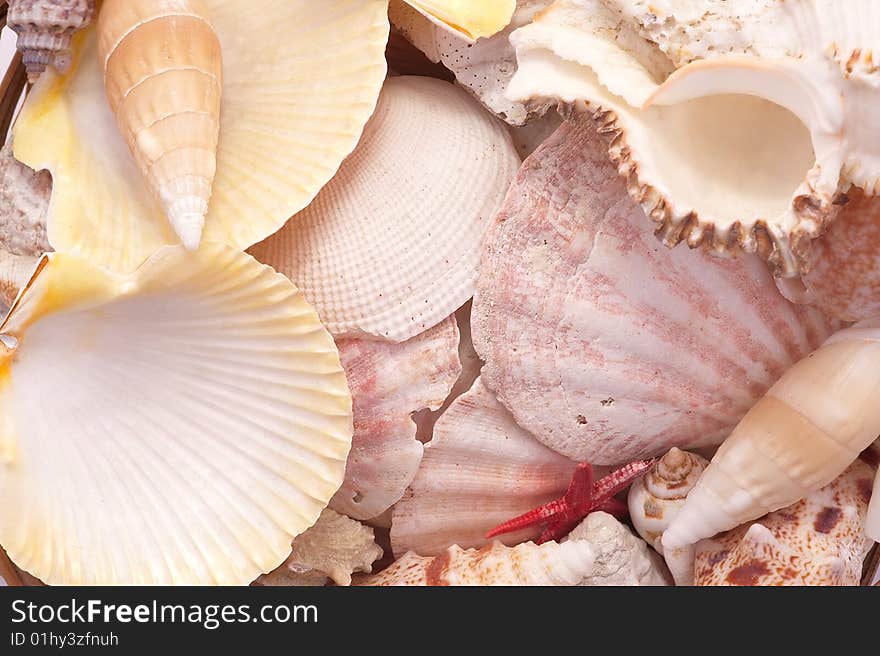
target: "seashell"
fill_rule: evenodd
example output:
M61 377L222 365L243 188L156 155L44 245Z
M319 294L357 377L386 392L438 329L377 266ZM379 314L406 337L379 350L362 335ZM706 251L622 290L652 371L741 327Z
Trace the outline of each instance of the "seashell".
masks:
M0 151L0 248L16 255L36 256L51 249L46 238L46 216L52 184L51 176L45 171L36 172L14 158L11 145L7 144Z
M687 496L708 464L708 460L696 454L673 447L655 465L645 476L638 478L632 483L628 495L628 504L631 521L638 534L651 546L661 554L663 553L661 538L664 531L683 505Z
M0 328L3 336L0 455L0 542L17 565L50 584L245 584L278 566L290 553L292 539L313 524L342 481L352 432L351 400L335 346L313 310L287 279L228 246L205 244L193 253L179 246L161 249L133 274L112 274L67 253L45 255Z
M880 389L880 372L875 364L880 355L880 320L862 322L834 334L820 348L787 371L746 415L721 447L662 538L664 549L684 547L789 505L831 483L880 433L880 406L876 402ZM872 527L869 521L865 532L870 536L880 532L880 526Z
M357 585L458 586L488 585L497 586L527 585L539 586L666 585L666 575L658 558L622 524L605 512L591 513L572 533L572 537L562 543L550 542L540 545L529 542L510 548L496 541L478 550L465 550L455 544L437 557L425 557L409 552L383 571L359 581Z
M416 436L417 426L413 418L415 412L425 408L438 409L461 373L461 364L458 357L459 334L454 318L450 317L425 332L399 344L356 339L336 340L353 399L354 432L351 451L347 460L345 481L331 502L332 508L357 519L369 519L381 514L399 500L414 477L422 459L423 446Z
M482 37L489 37L504 29L509 23L517 5L516 0L482 0L478 3L467 0L406 0L407 5L421 14L434 24L454 35L473 41Z
M505 94L507 85L516 69L515 51L509 41L510 32L531 21L536 13L548 6L552 0L517 0L515 11L507 27L502 31L490 37L473 42L464 35L453 33L434 24L416 11L402 0L391 0L389 7L389 17L394 26L431 61L442 64L454 74L458 83L472 94L501 119L512 125L523 125L543 115L551 105L547 102L514 103Z
M202 0L223 52L221 113L215 175L202 238L244 249L277 231L296 212L307 206L354 148L372 111L386 73L384 53L389 31L386 0L339 0L331 3L308 0ZM54 187L48 218L49 241L56 250L74 254L113 271L131 272L157 249L180 241L139 169L109 107L94 28L75 36L70 71L64 75L46 74L29 94L14 129L15 156L34 170L48 169L53 173ZM346 48L326 48L330 42L348 44Z
M568 121L526 161L486 236L472 319L475 347L485 362L483 381L512 413L517 423L549 447L573 459L608 466L661 454L674 445L682 448L721 443L745 413L789 366L818 346L838 326L813 309L794 306L781 296L761 259L745 253L735 261L679 249L664 249L656 241L640 207L629 198L590 120Z
M389 78L360 144L315 201L277 234L252 249L254 256L289 276L316 307L325 325L336 336L377 338L398 343L423 332L451 314L473 295L483 236L493 214L500 205L520 162L504 127L481 110L465 93L444 81L406 76Z
M22 61L26 69L29 82L34 83L50 64L62 70L69 64L69 49L72 35L77 31L87 26L91 21L95 6L94 0L9 0L5 24L18 34L17 47L22 53Z
M860 582L864 560L873 542L862 533L875 468L858 458L844 473L828 485L790 506L710 539L700 541L696 547L695 585L770 585L855 586Z
M670 246L682 241L723 254L740 248L768 260L780 276L792 277L804 269L808 246L836 216L839 194L855 184L872 196L880 187L879 147L873 108L878 99L878 72L872 61L879 42L880 7L872 0L796 2L770 2L766 0L649 3L638 0L559 0L533 22L510 35L517 52L517 71L507 89L510 99L521 102L554 99L581 112L590 112L608 138L610 156L628 181L628 190L657 225L658 235Z
M97 23L98 53L102 66L107 97L120 129L138 166L180 240L190 250L198 248L216 170L216 156L220 124L220 106L222 87L222 62L220 41L212 25L207 7L199 0L103 0Z
M19 255L0 249L0 309L5 313L13 303L19 291L29 280L38 262L38 258L33 256Z
M370 572L374 561L382 556L384 550L375 543L373 529L329 509L325 509L315 524L293 540L291 554L281 566L257 579L256 584L266 586L282 586L325 585L331 578L336 585L347 586L351 584L351 575L355 572Z
M19 586L23 585L21 580L15 567L9 559L4 550L0 547L0 587L7 586Z
M427 445L420 467L405 496L394 506L391 533L391 545L396 556L412 551L425 556L441 555L451 544L464 548L482 547L489 543L484 537L489 530L507 520L561 496L566 490L576 467L576 463L548 449L517 425L510 414L478 378L471 389L455 400L435 424L433 438ZM535 538L541 533L540 526L498 537L504 544L513 545Z
M558 112L552 111L522 126L511 126L510 130L517 152L523 160L529 156L561 126L563 119Z

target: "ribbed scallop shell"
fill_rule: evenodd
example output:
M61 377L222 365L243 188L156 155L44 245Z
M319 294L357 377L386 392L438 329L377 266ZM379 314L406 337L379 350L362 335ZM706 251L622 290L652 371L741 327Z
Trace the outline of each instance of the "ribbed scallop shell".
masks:
M780 295L762 261L751 255L728 261L681 249L668 250L656 241L641 209L629 198L594 128L585 121L567 123L526 161L487 235L472 318L475 347L484 360L483 379L520 424L548 446L570 457L600 464L616 464L661 453L670 448L720 443L751 406L787 368L822 342L835 326L816 311L792 305Z
M860 583L863 562L874 541L864 535L865 518L876 468L876 455L855 461L845 472L830 484L790 506L699 543L696 548L695 583L703 586L734 585L803 585L816 586L839 585L855 586Z
M369 336L396 342L407 340L449 316L473 295L483 236L494 212L500 205L520 162L504 126L482 110L464 91L437 79L403 76L388 79L359 145L313 203L278 233L250 250L257 258L289 276L315 306L328 329L336 336Z
M381 514L400 498L414 477L422 459L423 445L416 437L417 427L412 414L426 408L435 410L441 406L462 370L458 355L459 334L454 318L450 317L431 329L400 344L357 339L336 340L353 399L354 432L351 451L347 460L345 481L331 503L334 509L357 519L369 519Z
M496 541L478 550L452 546L436 557L425 557L409 552L382 572L359 581L358 585L454 586L576 586L611 585L666 585L665 573L655 554L651 554L644 542L634 537L628 529L607 513L592 513L563 543L549 542L539 546L529 542L510 548Z
M46 236L46 218L52 186L51 176L45 171L36 172L14 158L11 145L7 143L0 151L0 248L19 255L39 255L50 249Z
M68 49L73 33L88 25L92 18L95 4L94 0L10 0L5 24L18 34L17 47L22 53L22 61L27 71L29 81L34 82L51 63L62 68L67 64Z
M97 24L98 54L104 70L104 82L111 109L136 162L182 243L189 249L198 248L216 169L216 156L220 125L220 108L222 88L222 61L220 41L211 23L209 11L201 0L103 0Z
M426 446L421 465L405 496L394 506L391 533L392 548L399 556L410 550L423 555L438 555L452 545L468 548L486 546L485 534L500 523L560 496L566 491L577 463L548 449L517 425L510 414L478 378L471 389L456 400L435 424L433 438ZM537 537L542 529L538 527L500 536L502 543L512 545Z
M223 52L223 85L217 167L202 238L245 248L276 232L291 216L306 206L356 145L366 121L372 113L386 72L384 52L389 34L386 0L338 0L330 3L307 0L204 0ZM73 253L114 270L131 272L161 245L180 243L162 209L148 187L115 123L104 89L93 29L74 39L74 60L67 76L45 75L30 93L15 127L15 155L34 169L50 168L55 184L48 220L49 241L58 250Z
M290 553L292 539L313 524L342 481L352 431L351 400L335 346L312 309L288 280L242 253L221 245L205 244L195 254L178 247L163 248L132 275L114 276L65 253L46 256L0 330L18 339L15 350L4 349L2 367L0 457L0 540L14 562L49 584L245 584L278 566Z

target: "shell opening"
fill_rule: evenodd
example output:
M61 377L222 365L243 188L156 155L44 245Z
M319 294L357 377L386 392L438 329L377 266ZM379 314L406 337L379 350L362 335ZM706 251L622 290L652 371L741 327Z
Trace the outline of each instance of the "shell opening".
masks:
M650 181L667 200L673 199L678 207L671 210L676 214L682 209L691 207L698 218L710 220L718 228L728 228L737 222L772 221L791 212L793 197L816 161L810 132L797 116L781 106L757 96L734 94L719 94L685 101L674 105L649 107L643 115L643 124L633 134L625 137L631 148L638 152L638 166L643 169L641 179Z

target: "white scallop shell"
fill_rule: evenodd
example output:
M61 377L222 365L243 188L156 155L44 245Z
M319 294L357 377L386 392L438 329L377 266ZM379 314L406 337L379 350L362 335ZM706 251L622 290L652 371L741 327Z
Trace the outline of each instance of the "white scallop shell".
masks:
M341 483L352 433L351 400L335 346L310 306L288 280L239 251L207 242L195 253L176 246L161 249L133 274L116 276L65 253L45 256L0 329L4 337L0 399L0 541L16 564L49 584L247 584L288 557L292 539L313 524Z
M251 249L256 257L288 275L315 306L326 327L336 336L371 337L397 342L412 338L450 315L473 295L483 236L494 212L500 205L520 162L504 126L485 112L459 88L435 79L406 76L389 78L360 144L313 203L277 234Z
M373 109L386 73L384 53L389 29L386 0L340 0L328 3L310 0L204 0L223 51L223 90L217 168L202 238L245 248L276 232L293 214L306 207L355 146ZM131 272L159 247L179 241L143 178L119 132L106 98L93 28L74 37L73 58L68 74L45 73L29 94L14 131L16 157L36 170L50 169L55 184L48 219L49 241L57 250L75 254L116 271ZM347 47L326 47L329 42Z
M425 332L399 344L357 339L339 339L337 345L353 399L354 433L343 484L331 502L332 508L357 519L369 519L381 514L399 500L414 477L422 459L423 445L417 438L417 425L412 414L427 408L437 410L449 394L461 371L458 355L459 335L454 318L450 317Z
M527 160L487 235L472 320L475 346L485 361L483 380L513 414L516 422L550 447L574 459L612 465L661 453L673 446L683 447L720 443L759 397L790 365L819 345L835 326L816 311L792 305L780 295L762 261L745 253L734 262L680 249L666 250L655 239L641 209L629 198L593 126L587 120L567 123Z

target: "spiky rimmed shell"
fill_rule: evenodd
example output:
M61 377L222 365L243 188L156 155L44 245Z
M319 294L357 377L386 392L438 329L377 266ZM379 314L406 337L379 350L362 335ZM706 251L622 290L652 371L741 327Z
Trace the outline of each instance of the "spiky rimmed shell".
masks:
M14 158L11 144L7 143L0 151L0 248L18 255L35 256L51 250L46 237L46 217L52 185L51 177L47 171L35 171Z
M316 523L293 541L291 554L279 568L257 579L256 584L267 586L282 586L323 585L330 579L338 585L345 586L350 585L352 572L370 572L373 562L382 556L384 550L375 542L373 529L329 509L325 509Z
M533 22L510 35L517 50L518 70L508 89L513 100L552 99L593 115L609 139L609 150L632 195L656 223L658 234L669 246L684 241L723 254L740 248L768 260L780 275L792 277L802 270L809 243L836 217L839 195L853 183L873 194L880 180L880 152L874 111L880 74L871 64L880 31L880 8L874 2L769 2L763 0L699 3L651 3L592 0L559 0ZM675 13L681 8L696 21L684 32L685 42L671 45L656 34L675 29ZM641 22L620 6L642 5Z
M490 37L508 26L517 4L516 0L481 0L477 3L470 0L405 0L408 5L439 27L455 35L472 41L484 37Z
M520 424L548 446L576 460L609 465L657 455L670 448L720 443L759 397L791 365L822 342L837 326L814 310L793 305L781 296L764 264L752 254L726 260L684 250L663 248L655 239L641 209L628 196L590 120L569 121L525 162L486 238L472 320L476 350L486 362L482 379Z
M114 275L67 254L45 255L3 324L0 454L0 541L15 563L50 584L245 584L278 566L289 554L292 539L313 524L342 481L352 432L351 400L335 346L314 311L286 278L230 247L206 243L195 253L174 246L160 250L132 275Z
M357 519L369 519L381 514L399 500L414 477L422 459L423 445L416 437L417 427L412 414L427 408L435 410L440 407L461 372L461 363L458 357L459 334L454 318L450 317L431 329L400 344L357 339L336 340L353 399L354 433L343 484L331 502L332 508Z
M309 0L203 0L223 51L223 87L217 167L202 238L245 248L277 231L292 215L306 206L354 148L373 109L386 73L384 53L389 31L386 0L340 0L332 3ZM50 169L55 185L47 222L51 246L117 271L131 272L159 247L180 242L137 167L119 130L106 98L94 30L86 30L74 39L74 57L68 75L45 74L29 95L14 130L16 157L35 169ZM325 48L331 41L347 47Z
M642 541L634 537L628 529L610 515L599 512L590 515L575 529L567 540L561 543L549 542L538 546L530 542L510 548L496 541L478 550L452 546L436 557L425 557L409 552L382 572L359 581L358 585L453 586L506 586L517 585L542 586L666 585L666 576L662 565Z
M854 586L860 583L863 562L874 541L864 535L865 517L876 467L876 454L872 465L868 462L873 458L858 459L840 476L828 485L790 506L697 544L695 566L695 584L704 586L733 585L805 585L814 586L841 585Z
M544 114L551 104L547 102L535 102L521 103L512 101L505 96L507 85L516 69L516 59L514 50L509 41L510 32L531 21L535 14L549 5L552 0L517 0L515 11L509 25L498 34L472 42L465 37L438 26L420 14L403 0L392 0L389 7L389 15L392 22L403 34L433 62L441 63L455 75L457 82L472 93L501 119L512 125L522 125Z
M483 236L521 162L503 125L483 111L466 93L446 82L427 78L405 76L389 78L360 144L310 206L294 218L280 232L250 250L259 259L289 276L312 302L328 329L336 336L371 337L399 343L417 335L452 314L473 295Z
M469 548L486 546L485 534L500 523L563 495L577 464L545 447L515 423L513 418L478 378L472 388L453 402L435 424L433 439L428 444L418 472L404 497L394 506L391 535L392 548L398 556L410 551L429 556L439 555L451 545ZM541 526L500 536L503 544L512 545L538 537Z
M29 81L34 83L50 64L63 70L69 63L69 49L72 35L89 24L93 16L95 5L94 0L10 0L7 16L7 25L18 34L17 47L22 53L22 61L26 69Z

